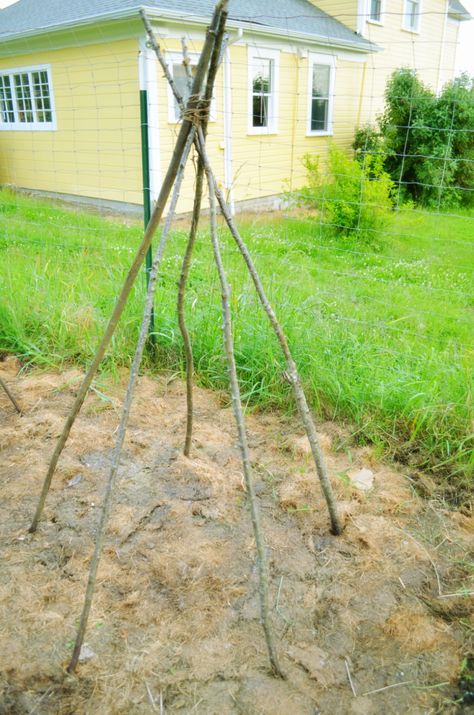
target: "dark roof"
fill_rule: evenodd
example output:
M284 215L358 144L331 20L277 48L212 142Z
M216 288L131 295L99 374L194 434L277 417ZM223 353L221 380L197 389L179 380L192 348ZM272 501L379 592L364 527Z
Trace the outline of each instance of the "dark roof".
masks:
M468 20L472 19L470 14L462 4L459 0L450 0L449 5L449 15L457 19L462 20Z
M24 35L37 34L70 25L129 16L143 7L156 14L162 12L165 17L175 16L183 20L187 18L208 21L214 9L215 0L138 0L19 0L16 3L0 11L0 41L6 41ZM300 34L331 44L336 44L369 51L376 49L374 45L306 0L230 0L230 21L252 24L256 28L274 29L291 37Z

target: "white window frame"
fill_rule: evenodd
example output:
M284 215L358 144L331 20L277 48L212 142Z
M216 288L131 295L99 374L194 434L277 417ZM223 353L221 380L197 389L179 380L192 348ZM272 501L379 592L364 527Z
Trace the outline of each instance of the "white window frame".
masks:
M307 136L333 136L334 93L336 66L335 56L316 53L308 53L308 81L307 86L308 98L307 107L308 105L307 116ZM328 109L327 126L325 130L311 130L312 118L312 104L313 82L313 69L314 65L325 65L330 67L329 84Z
M248 47L248 125L247 132L250 135L273 134L278 134L279 93L280 73L280 51L261 47ZM272 61L270 66L272 69L271 83L272 90L269 96L268 112L269 116L268 125L264 127L257 127L253 126L253 84L255 64L262 59Z
M418 5L417 19L416 26L412 27L407 24L408 10L408 0L404 0L403 12L402 25L402 30L416 34L420 33L421 20L422 8L422 0L411 0L412 2L416 2Z
M176 116L176 101L172 89L167 82L168 100L168 122L171 124L178 124L181 122L181 118ZM183 64L183 54L179 52L166 52L166 61L171 75L173 78L173 67L177 64ZM209 122L214 122L217 120L216 101L215 94L214 94L211 101L209 116ZM188 56L192 65L194 66L198 64L200 57L200 53L188 53Z
M0 131L56 131L57 127L56 114L52 79L51 66L46 64L44 65L38 65L4 69L0 69L0 75L9 77L12 90L12 99L15 118L15 122L4 122L0 114ZM37 120L37 110L35 106L33 89L32 76L33 72L46 72L48 79L49 97L51 106L49 110L53 119L49 122L41 122ZM19 111L15 89L14 76L19 74L28 74L30 91L32 99L32 113L35 118L33 122L19 122L18 117Z
M367 0L367 22L374 25L383 26L384 22L385 3L384 0L381 0L380 19L378 20L371 17L371 12L372 0Z

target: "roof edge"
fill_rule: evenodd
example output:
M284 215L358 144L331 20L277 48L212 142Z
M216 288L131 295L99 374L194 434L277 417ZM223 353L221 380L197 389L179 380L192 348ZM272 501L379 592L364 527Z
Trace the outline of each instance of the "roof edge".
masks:
M339 49L350 50L364 54L381 51L380 47L358 36L359 43L333 38L323 35L316 35L312 33L293 32L290 39L288 33L273 27L261 25L247 21L230 19L226 25L231 28L242 28L260 34L273 36L290 40L305 41ZM98 15L90 15L82 19L18 33L0 36L0 44L5 44L27 38L40 36L50 33L70 30L79 27L85 27L103 22L118 20L124 20L139 17L137 9L126 9L122 11L112 11ZM147 13L150 18L154 19L177 20L183 21L183 16L166 10L159 10L144 4L139 8ZM210 18L191 14L185 16L184 21L190 24L205 26L210 22Z
M449 2L448 11L448 16L452 18L456 19L460 21L468 21L474 19L470 13L459 0L457 0L455 4L451 5Z

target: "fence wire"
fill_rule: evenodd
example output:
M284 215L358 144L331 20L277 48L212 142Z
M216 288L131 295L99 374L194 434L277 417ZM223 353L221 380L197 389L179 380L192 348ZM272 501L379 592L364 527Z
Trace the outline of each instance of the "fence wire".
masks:
M327 48L329 40L305 47L289 28L297 18L288 16L285 36L273 41L259 37L260 15L251 16L241 39L230 33L231 45L216 86L215 111L209 126L210 154L228 196L243 212L239 220L275 306L280 313L313 394L313 406L328 415L362 421L379 411L391 415L384 429L398 422L408 439L431 409L431 431L447 444L436 452L439 463L456 453L466 462L465 436L472 404L474 221L474 125L459 125L458 113L474 111L474 93L467 79L465 95L448 97L445 124L426 121L417 111L417 94L408 95L408 120L384 124L401 138L401 145L359 143L357 153L352 146L357 128L369 126L383 136L384 93L394 72L404 68L415 73L437 102L453 77L457 40L445 14L426 10L420 14L420 34L403 31L401 13L384 12L382 26L366 24L367 38L385 49L364 55ZM0 125L0 194L0 350L19 353L24 359L54 363L74 359L87 360L142 234L142 171L137 38L112 40L97 29L97 42L86 45L80 33L72 33L71 47L38 51L26 38L22 57L0 56L0 76L37 65L50 65L57 123L55 131L11 131ZM239 365L248 396L271 400L281 370L262 317L258 315L236 251L225 237L222 251L234 285L234 314ZM203 223L192 273L188 310L199 368L207 375L205 383L222 385L224 379L217 354L219 335L219 287L210 262L209 238ZM156 307L156 330L167 366L180 361L174 293L187 227L185 216L176 229L163 269ZM155 169L155 187L168 163L179 127L164 79L156 72L156 96L149 106L157 136L150 160ZM252 132L251 58L259 54L280 65L269 81L267 94L275 93L275 128L267 132ZM310 61L321 63L325 52L332 76L332 91L316 100L333 116L325 132L311 133ZM112 350L114 360L128 362L139 321L145 281L137 287ZM390 175L390 203L374 190L387 180L373 169L378 160ZM181 210L188 212L194 189L193 166L188 169ZM201 40L181 18L190 53L199 55ZM172 37L161 29L157 30L166 51L179 52L180 36ZM430 38L428 28L445 21L449 36ZM348 163L330 164L331 147L339 147ZM407 94L392 90L393 107L407 103ZM317 177L309 172L305 155L319 160ZM451 420L451 427L435 429L435 420ZM350 24L355 18L344 12L335 19ZM384 221L375 225L370 218L382 211ZM264 213L266 204L281 208L278 213ZM345 218L353 211L356 218L349 230ZM397 25L397 32L385 33L390 23ZM430 169L424 175L414 172L424 165ZM7 110L4 93L0 113Z

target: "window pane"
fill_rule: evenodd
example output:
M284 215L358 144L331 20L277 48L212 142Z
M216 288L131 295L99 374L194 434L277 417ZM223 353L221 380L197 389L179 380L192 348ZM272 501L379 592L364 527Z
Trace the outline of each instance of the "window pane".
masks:
M370 18L376 21L380 22L381 18L381 0L371 0L370 13Z
M184 102L186 103L190 95L190 91L188 85L188 79L185 67L182 63L173 64L172 72L174 81L178 91L183 98ZM180 109L177 100L174 99L175 120L179 120L181 116ZM191 73L194 78L196 71L196 65L191 65Z
M46 110L51 110L49 85L47 72L43 71L39 72L33 72L31 75L33 86L34 105L36 112L36 118L39 123L48 122L52 121L52 116L51 111L44 111Z
M256 59L253 63L254 72L253 75L253 94L262 93L268 93L272 91L272 70L271 72L272 65L272 60L264 59Z
M0 112L3 123L14 123L15 119L11 85L9 76L0 76Z
M328 109L329 101L326 99L313 99L312 102L311 125L311 131L327 131L328 127Z
M268 113L269 99L268 95L259 94L261 95L253 95L253 127L268 127Z
M32 100L28 73L21 73L23 74L14 75L15 93L17 102L18 112L18 120L22 123L33 123L34 120L32 108Z
M416 29L418 21L418 2L415 0L407 0L406 9L406 18L407 26L412 29Z
M323 97L327 98L329 96L330 74L330 67L326 65L313 65L313 97Z

